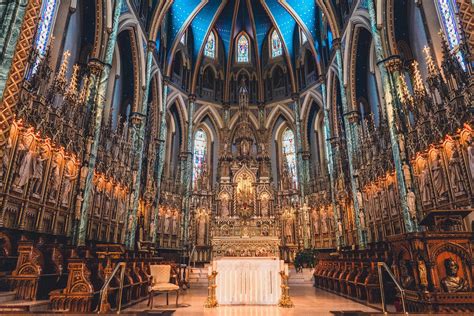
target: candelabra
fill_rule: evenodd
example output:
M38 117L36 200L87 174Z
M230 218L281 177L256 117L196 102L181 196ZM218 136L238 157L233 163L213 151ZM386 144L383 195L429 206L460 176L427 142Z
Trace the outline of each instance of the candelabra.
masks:
M217 288L216 281L216 277L218 273L217 271L211 271L213 272L208 275L208 283L209 281L208 290L208 296L205 305L206 308L214 308L218 306L218 302L216 296L216 286Z
M289 292L290 287L288 285L288 277L287 273L284 272L286 271L280 271L281 279L281 286L282 292L281 297L279 303L279 307L288 308L292 308L295 306L294 305L290 297Z

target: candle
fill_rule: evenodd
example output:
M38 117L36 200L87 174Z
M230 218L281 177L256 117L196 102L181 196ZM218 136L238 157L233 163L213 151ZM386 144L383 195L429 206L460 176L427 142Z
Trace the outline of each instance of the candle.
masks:
M285 264L284 269L285 267L285 275L288 276L289 276L288 265L289 264Z
M280 271L284 271L284 260L280 260Z
M212 270L215 271L216 271L217 262L214 260L212 263Z
M212 267L210 266L208 266L208 275L210 276L212 273Z

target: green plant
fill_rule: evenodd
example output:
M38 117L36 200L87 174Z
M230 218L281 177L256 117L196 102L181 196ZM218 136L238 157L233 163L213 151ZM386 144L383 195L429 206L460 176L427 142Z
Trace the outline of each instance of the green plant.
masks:
M298 271L306 267L307 268L314 268L315 265L318 252L316 249L310 249L312 248L308 249L301 250L296 254L294 262L295 268Z

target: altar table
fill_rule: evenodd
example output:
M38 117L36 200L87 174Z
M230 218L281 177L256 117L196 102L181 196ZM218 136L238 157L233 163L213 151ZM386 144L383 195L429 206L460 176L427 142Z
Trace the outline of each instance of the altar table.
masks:
M253 257L245 258L225 257L214 261L212 265L214 270L218 272L216 279L216 294L218 303L222 305L226 305L230 304L234 305L274 305L278 304L281 294L281 280L280 271L285 269L284 263L277 258L269 257Z

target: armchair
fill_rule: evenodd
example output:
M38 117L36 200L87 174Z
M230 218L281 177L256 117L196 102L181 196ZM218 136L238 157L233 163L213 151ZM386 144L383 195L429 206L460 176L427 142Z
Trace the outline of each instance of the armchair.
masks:
M176 305L178 305L179 294L180 288L177 283L177 279L175 276L175 283L171 283L171 265L150 265L150 269L151 277L150 275L149 297L148 306L152 306L150 307L153 308L153 299L155 292L160 293L166 293L166 305L169 305L169 292L176 292Z

